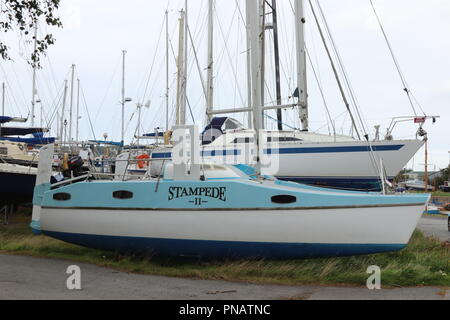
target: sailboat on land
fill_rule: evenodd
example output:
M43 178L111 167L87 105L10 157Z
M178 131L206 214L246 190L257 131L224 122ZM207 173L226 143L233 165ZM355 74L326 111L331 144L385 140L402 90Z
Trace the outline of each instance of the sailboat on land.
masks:
M335 190L313 187L262 176L256 173L246 174L249 168L224 165L198 164L198 158L184 163L167 163L161 178L154 179L149 177L139 180L122 180L101 179L101 175L95 173L54 184L50 184L52 145L42 148L37 183L35 190L32 227L35 233L41 233L68 242L88 247L137 254L152 254L209 258L241 258L245 257L294 258L356 255L399 250L406 246L429 199L429 195L422 194L406 195L389 195ZM198 147L193 143L189 152L193 155L198 154ZM197 132L191 129L189 137L195 137Z
M272 159L261 146L263 142L261 105L254 103L252 107L254 133L254 169L243 164L236 166L201 162L199 133L198 126L175 125L172 140L174 144L172 159L161 159L162 173L156 178L146 175L139 179L128 177L124 168L111 175L92 172L56 183L51 184L51 160L53 153L53 145L43 147L40 154L31 227L36 234L41 233L68 242L88 247L137 254L156 254L170 256L184 256L206 258L296 258L355 255L400 250L406 246L430 197L426 194L404 195L390 195L326 189L282 181L260 173L267 166L271 166ZM178 97L180 101L187 98L182 89Z

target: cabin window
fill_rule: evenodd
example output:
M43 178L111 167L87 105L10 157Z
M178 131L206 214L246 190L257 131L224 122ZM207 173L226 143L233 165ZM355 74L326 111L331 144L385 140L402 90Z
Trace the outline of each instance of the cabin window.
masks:
M294 203L298 200L297 199L295 196L289 195L279 195L271 197L271 201L274 203L281 204L287 204Z
M232 143L236 144L239 143L253 143L254 139L249 137L241 137L243 138L238 138L234 139Z
M298 138L292 137L268 137L267 140L267 142L296 142L301 141L303 140Z
M133 193L129 191L121 190L122 191L117 191L113 192L113 197L117 199L121 199L126 200L124 199L129 199L133 198Z
M8 149L5 147L0 147L0 155L8 155Z
M71 195L68 193L55 193L57 194L53 194L53 199L57 201L67 201L71 199Z

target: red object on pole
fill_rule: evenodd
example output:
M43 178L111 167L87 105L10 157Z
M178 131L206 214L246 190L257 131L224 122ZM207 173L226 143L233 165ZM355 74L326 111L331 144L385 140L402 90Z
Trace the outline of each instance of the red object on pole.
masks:
M414 123L425 123L426 121L426 117L416 117L418 118L414 118Z

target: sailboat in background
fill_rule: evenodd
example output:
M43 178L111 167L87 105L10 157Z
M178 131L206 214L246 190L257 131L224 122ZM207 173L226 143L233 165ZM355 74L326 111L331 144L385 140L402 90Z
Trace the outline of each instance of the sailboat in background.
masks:
M360 140L349 136L327 135L309 132L307 80L306 73L306 53L304 39L305 14L302 0L295 0L295 25L297 53L297 68L298 90L296 90L297 102L287 105L266 106L263 101L264 65L264 35L266 27L263 1L247 0L247 26L248 40L254 43L248 49L249 70L254 70L248 80L249 88L250 104L258 105L262 114L269 110L278 110L279 115L282 109L292 108L299 109L302 130L291 130L265 131L267 138L261 145L266 154L276 156L280 164L278 171L270 173L280 179L335 188L374 191L379 191L382 187L379 176L381 170L385 171L387 179L392 180L425 143L418 138L426 134L421 124L415 140L393 140L391 130L386 135L384 140L379 140L379 133L374 141L370 141L367 133L359 134ZM214 1L211 0L209 13L208 80L206 103L206 114L211 121L202 133L201 157L206 161L213 163L240 164L254 165L252 154L256 151L252 148L254 131L250 120L247 129L235 119L223 115L234 113L248 113L251 121L252 108L247 107L222 110L213 110L213 80L212 40L213 13ZM167 145L152 150L150 157L155 160L170 159L172 155L171 146ZM154 176L158 175L162 170L160 161L154 161L148 171L146 167L140 170L142 175L147 172ZM358 132L356 121L351 112L348 100L343 94L343 98L352 119L355 131ZM185 123L184 111L177 111L177 123ZM336 73L336 78L343 93L343 85ZM334 70L337 67L329 56ZM179 104L177 110L185 110ZM383 169L378 165L383 162ZM251 39L256 34L257 39Z

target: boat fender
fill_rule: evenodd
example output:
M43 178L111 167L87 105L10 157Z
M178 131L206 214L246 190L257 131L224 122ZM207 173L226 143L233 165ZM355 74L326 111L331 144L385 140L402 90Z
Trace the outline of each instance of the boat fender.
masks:
M149 166L149 161L144 161L150 158L151 157L147 154L142 154L138 156L135 159L139 161L137 163L139 168L141 169L145 168Z

